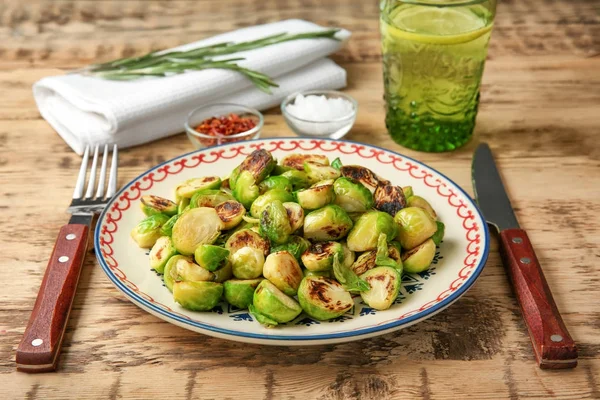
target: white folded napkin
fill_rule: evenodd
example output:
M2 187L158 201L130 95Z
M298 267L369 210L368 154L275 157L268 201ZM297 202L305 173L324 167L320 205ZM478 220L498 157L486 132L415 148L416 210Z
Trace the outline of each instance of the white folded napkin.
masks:
M272 77L280 85L269 95L261 92L243 75L232 71L215 69L189 72L162 78L147 78L131 81L113 81L73 74L44 78L33 85L34 97L41 114L77 154L82 154L86 145L105 144L117 144L121 147L138 145L183 131L186 115L193 109L202 105L217 102L233 102L260 109L268 108L279 104L285 96L297 91L315 89L338 89L346 86L346 75L343 69L324 57L338 50L351 34L343 29L337 35L342 41L336 41L324 38L290 41L235 54L245 58L239 65L262 72ZM287 20L279 22L242 29L178 47L173 50L184 50L217 43L246 41L284 32L292 33L309 32L326 29L315 24L301 20Z

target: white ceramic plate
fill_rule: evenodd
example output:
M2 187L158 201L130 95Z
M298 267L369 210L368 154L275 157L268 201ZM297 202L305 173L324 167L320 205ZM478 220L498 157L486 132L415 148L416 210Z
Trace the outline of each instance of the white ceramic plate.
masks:
M189 153L154 167L129 183L114 197L100 217L95 234L95 245L98 261L109 278L121 292L135 304L152 314L173 324L208 335L239 341L275 345L304 345L342 342L372 337L403 328L428 318L452 304L470 288L481 272L488 256L489 238L484 219L468 195L444 175L412 159L384 149L347 141L317 140L289 138L285 139L264 139L209 148ZM344 165L355 164L365 166L399 186L412 186L415 193L429 200L446 228L445 238L430 269L420 274L404 275L399 297L388 311L376 311L364 304L359 297L355 298L355 306L342 317L329 321L316 321L303 314L288 324L271 329L263 327L250 316L247 310L239 310L223 302L210 312L196 312L185 310L175 303L170 292L163 286L161 278L149 269L147 251L139 248L128 234L143 217L138 204L141 195L150 194L171 198L175 186L180 182L193 177L216 175L225 177L255 148L268 149L277 159L292 153L314 153L327 155L331 161L339 156Z

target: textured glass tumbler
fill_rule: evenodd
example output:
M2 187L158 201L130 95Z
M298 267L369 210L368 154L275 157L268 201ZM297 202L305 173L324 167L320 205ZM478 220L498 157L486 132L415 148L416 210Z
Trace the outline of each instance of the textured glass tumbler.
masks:
M380 20L384 74L384 92L386 104L386 126L393 140L403 146L420 151L435 152L451 151L467 143L472 138L479 101L479 90L496 8L496 0L418 0L381 0Z

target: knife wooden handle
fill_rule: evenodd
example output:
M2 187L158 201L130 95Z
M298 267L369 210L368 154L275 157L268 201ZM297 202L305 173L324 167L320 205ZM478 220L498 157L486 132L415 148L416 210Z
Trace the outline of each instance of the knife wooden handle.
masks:
M89 227L85 225L75 224L68 224L61 228L51 256L30 318L22 340L17 348L16 357L17 370L27 372L45 372L55 370L60 349L77 286L87 246Z
M577 364L577 352L576 347L561 317L530 241L525 231L521 229L507 229L500 233L502 245L502 254L528 329L536 358L541 369L553 369L574 368Z

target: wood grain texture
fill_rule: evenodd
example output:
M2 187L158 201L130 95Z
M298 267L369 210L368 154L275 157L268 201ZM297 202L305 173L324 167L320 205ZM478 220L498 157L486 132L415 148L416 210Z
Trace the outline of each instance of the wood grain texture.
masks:
M598 1L501 0L484 76L475 139L461 150L446 154L426 154L403 149L387 137L384 124L377 2L335 0L73 1L0 1L0 157L1 277L4 288L0 293L0 399L122 398L281 399L379 399L600 398L600 228L600 145L598 141L600 94L600 22ZM542 371L537 367L524 323L494 242L488 264L475 286L449 309L418 325L382 337L347 344L300 348L274 348L229 342L200 335L165 323L134 306L112 286L97 264L92 250L88 250L65 338L58 373L33 376L16 372L14 354L32 309L57 230L69 217L65 214L80 160L40 117L31 95L31 86L37 79L94 62L176 45L235 28L293 17L347 28L354 33L349 45L333 57L348 70L348 93L360 101L358 120L348 138L382 146L420 159L447 175L470 192L470 158L479 141L487 141L493 150L522 226L526 228L558 307L579 351L579 367L568 371ZM121 152L120 181L124 183L155 164L192 149L184 135ZM291 136L277 109L267 112L263 136Z

